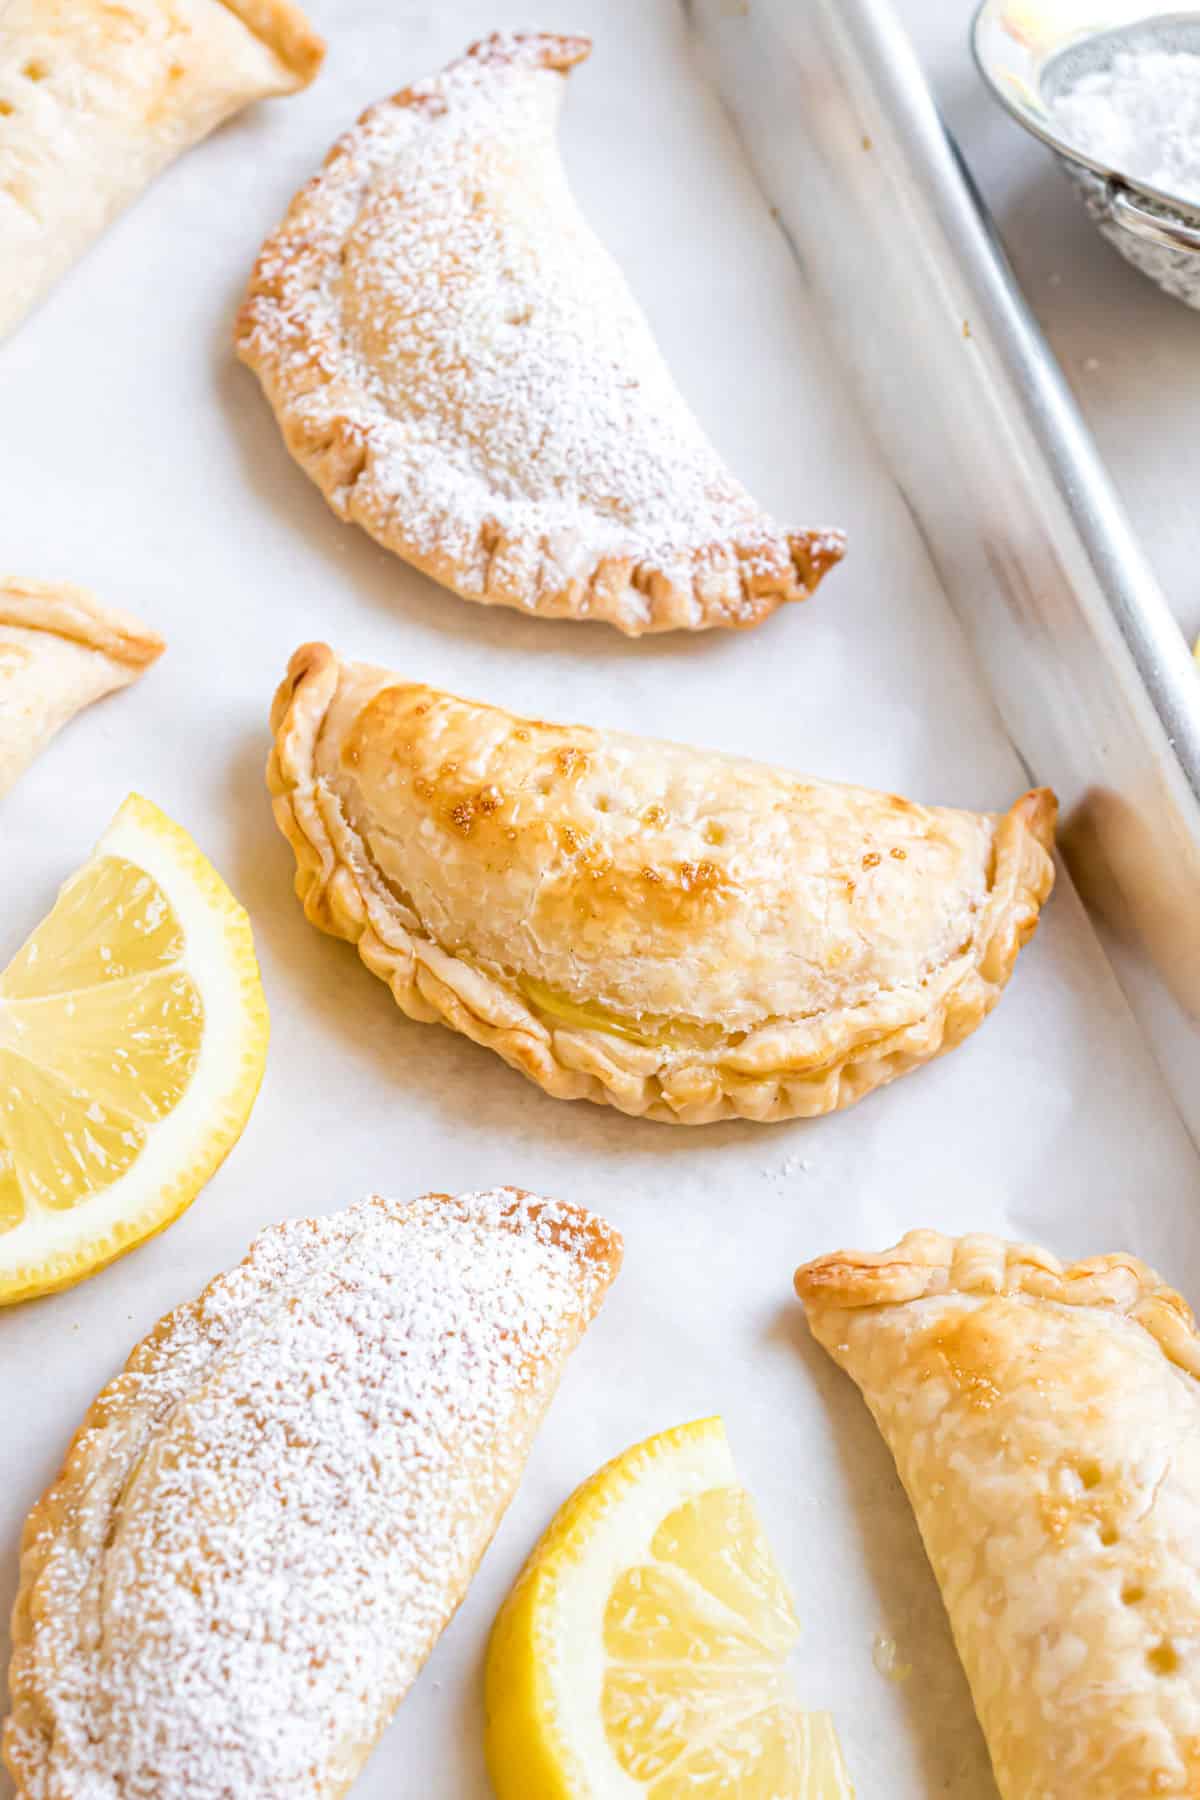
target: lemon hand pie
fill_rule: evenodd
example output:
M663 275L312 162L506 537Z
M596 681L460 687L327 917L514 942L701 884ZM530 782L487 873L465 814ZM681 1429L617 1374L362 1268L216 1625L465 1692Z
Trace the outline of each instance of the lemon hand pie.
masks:
M1200 1589L1195 1574L1200 1513L1200 1342L1189 1307L1146 1266L1126 1255L1103 1255L1066 1268L1046 1250L978 1235L955 1240L921 1230L882 1254L838 1252L798 1270L795 1283L816 1337L858 1384L895 1458L943 1596L1004 1800L1189 1800L1200 1791Z
M26 1523L13 1628L12 1707L3 1748L22 1800L335 1800L346 1793L457 1605L510 1499L566 1359L602 1300L620 1262L620 1239L605 1223L577 1209L508 1189L395 1203L374 1198L327 1218L292 1220L261 1235L243 1263L160 1322L89 1411L58 1478Z
M30 0L10 0L0 8L0 339L7 335L103 230L175 158L252 100L301 89L319 69L324 47L290 0Z
M66 585L0 578L0 796L9 789L29 762L77 712L95 700L136 680L164 649L164 641L127 615L102 607L84 590Z
M724 465L681 398L624 277L576 209L558 157L554 132L568 72L589 53L587 39L497 34L442 72L370 108L336 145L261 252L238 324L237 350L262 381L289 448L338 514L462 597L548 616L602 619L628 633L757 624L785 601L805 598L843 550L838 532L784 530L762 511Z
M269 779L277 822L296 852L297 888L312 923L352 942L411 1018L442 1022L495 1050L553 1096L608 1102L628 1113L693 1124L735 1116L769 1120L831 1112L960 1042L995 1004L1052 884L1053 796L1037 790L1001 816L928 807L718 754L584 727L546 724L442 693L311 645L297 652L275 701Z

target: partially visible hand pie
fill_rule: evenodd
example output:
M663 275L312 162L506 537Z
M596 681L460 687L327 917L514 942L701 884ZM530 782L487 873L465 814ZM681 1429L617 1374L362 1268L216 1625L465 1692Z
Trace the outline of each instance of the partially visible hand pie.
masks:
M605 620L628 633L757 624L782 602L807 597L844 547L838 532L783 529L760 508L725 467L679 394L622 274L575 207L558 156L554 132L568 72L590 51L587 39L497 34L440 74L370 108L340 140L262 251L238 325L238 353L259 375L292 453L338 513L462 597L539 614Z
M569 1206L506 1189L400 1203L374 1198L328 1218L292 1220L259 1236L244 1262L161 1321L89 1411L59 1477L27 1522L13 1626L12 1705L3 1748L21 1800L330 1800L345 1795L459 1601L510 1500L566 1359L599 1306L621 1260L620 1237L601 1220Z
M896 1460L941 1590L1004 1800L1190 1800L1200 1789L1200 1343L1188 1306L1145 1265L1126 1255L1099 1256L1066 1268L1046 1250L979 1235L953 1239L920 1230L882 1254L842 1251L800 1268L795 1283L815 1336L857 1382Z
M10 332L102 231L168 163L249 102L304 87L320 66L324 46L289 0L62 0L8 0L0 9L0 339Z
M86 591L68 585L0 578L0 796L11 787L24 768L66 722L91 702L136 680L164 649L164 641L127 615L101 606Z
M771 1120L831 1112L960 1042L996 1003L1051 888L1054 799L1045 789L1025 795L1003 816L937 808L674 744L524 718L340 659L325 645L298 650L275 701L269 781L277 821L297 855L297 889L314 924L351 942L412 1018L440 1021L494 1050L553 1096L608 1102L629 1113L691 1124L735 1116Z

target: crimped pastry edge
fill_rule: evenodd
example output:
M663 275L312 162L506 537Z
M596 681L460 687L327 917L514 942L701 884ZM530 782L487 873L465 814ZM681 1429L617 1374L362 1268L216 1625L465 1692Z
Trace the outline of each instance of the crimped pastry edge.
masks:
M128 613L102 605L89 591L69 583L0 577L0 624L41 631L77 642L135 670L153 663L166 647L165 640Z
M387 983L400 1009L418 1021L443 1023L496 1053L553 1097L611 1104L627 1114L680 1124L705 1124L736 1117L766 1122L821 1115L842 1108L965 1040L996 1004L1054 882L1051 846L1057 805L1047 789L1026 794L998 823L994 874L973 958L965 975L916 1020L863 1041L848 1021L823 1062L796 1075L748 1075L664 1049L653 1069L609 1033L544 1025L527 1002L467 963L383 916L368 852L343 818L337 822L342 844L335 844L322 803L337 804L318 776L315 752L325 716L337 690L341 660L325 643L298 648L272 706L271 727L276 739L266 769L274 816L296 857L295 887L311 923L356 945L364 964ZM488 1018L470 998L491 989L495 1000Z
M929 1229L911 1230L895 1247L879 1252L846 1250L830 1253L798 1268L794 1278L795 1290L814 1324L832 1313L901 1306L932 1296L1031 1297L1063 1305L1113 1310L1142 1327L1174 1365L1200 1378L1200 1333L1189 1305L1151 1267L1128 1253L1108 1253L1067 1265L1045 1248L981 1233L950 1237Z
M548 617L603 621L632 636L677 629L749 628L761 623L783 603L807 599L844 553L844 536L835 529L780 533L774 545L782 569L778 576L749 571L737 544L716 542L695 549L691 579L684 583L648 562L601 555L587 572L552 590L532 588L512 574L532 557L543 568L547 542L505 535L490 521L482 521L466 559L423 549L407 536L385 489L375 489L368 434L353 386L340 378L339 341L309 329L303 294L320 283L341 242L328 217L336 209L330 191L356 156L358 135L391 109L429 106L428 81L414 84L373 105L334 143L317 175L297 194L280 225L262 245L235 327L236 354L257 374L290 452L339 517L359 525L384 547L462 598ZM564 77L591 53L591 39L547 33L495 34L474 44L442 76L469 60L504 64L521 58ZM313 395L321 388L337 398L324 418L314 419Z
M325 41L313 28L305 14L289 0L220 0L242 22L250 32L274 52L281 62L295 77L292 92L309 85L322 67L326 49Z
M18 1588L11 1615L10 1716L0 1732L0 1756L16 1787L15 1800L42 1800L39 1792L25 1785L25 1777L13 1751L18 1727L42 1715L30 1679L35 1667L35 1588L54 1542L70 1527L91 1480L91 1437L118 1419L137 1392L138 1379L170 1358L174 1338L186 1322L201 1316L211 1293L237 1271L252 1267L279 1233L314 1226L314 1218L285 1220L258 1233L240 1262L212 1277L199 1294L169 1311L132 1349L122 1370L99 1392L71 1440L58 1475L29 1512L21 1537ZM585 1247L578 1254L601 1274L587 1305L580 1312L580 1333L592 1322L621 1266L624 1245L619 1231L600 1216L578 1206L540 1196L518 1187L504 1186L491 1191L511 1197L510 1214L525 1205L528 1217L535 1218L548 1206L557 1215L550 1228L556 1241L568 1226L581 1229ZM368 1203L387 1212L401 1213L415 1201L393 1201L371 1194ZM416 1198L452 1204L465 1196L431 1192Z

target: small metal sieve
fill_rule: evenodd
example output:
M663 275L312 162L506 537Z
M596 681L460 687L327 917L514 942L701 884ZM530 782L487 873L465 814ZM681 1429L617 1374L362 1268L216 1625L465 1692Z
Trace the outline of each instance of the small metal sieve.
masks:
M1149 48L1200 53L1200 12L1151 13L1129 0L984 0L975 17L971 38L976 61L988 86L1010 114L1056 153L1102 234L1122 255L1171 295L1200 309L1200 204L1186 201L1100 162L1064 139L1049 110L1056 96L1087 75L1106 68L1119 50Z

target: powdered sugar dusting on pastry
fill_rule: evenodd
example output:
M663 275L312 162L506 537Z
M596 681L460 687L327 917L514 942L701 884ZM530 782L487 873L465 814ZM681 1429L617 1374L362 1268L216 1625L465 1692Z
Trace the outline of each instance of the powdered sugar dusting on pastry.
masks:
M262 255L240 327L240 352L260 372L284 423L289 443L340 512L469 598L610 619L626 629L754 623L782 600L803 598L843 549L837 533L784 534L729 473L683 402L621 273L573 205L553 138L566 71L588 52L584 40L497 36L442 74L372 108L343 140Z
M344 1791L457 1603L509 1497L564 1356L597 1306L620 1258L616 1234L584 1213L503 1190L399 1205L374 1198L328 1219L291 1222L262 1235L246 1261L161 1325L93 1409L61 1480L29 1522L15 1635L14 1710L6 1751L29 1800L70 1793L88 1800L285 1800Z

